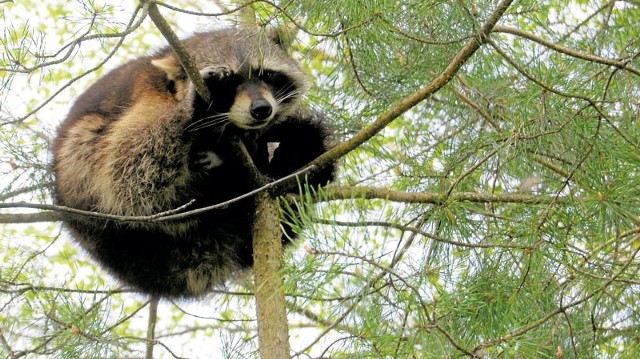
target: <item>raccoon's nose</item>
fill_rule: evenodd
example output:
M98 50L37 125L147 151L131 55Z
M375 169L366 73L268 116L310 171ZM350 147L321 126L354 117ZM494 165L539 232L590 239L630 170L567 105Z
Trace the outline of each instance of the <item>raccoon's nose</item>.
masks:
M256 100L251 103L250 111L251 115L255 120L260 121L264 121L268 119L272 113L273 110L271 104L267 101L263 99L259 99L261 100Z

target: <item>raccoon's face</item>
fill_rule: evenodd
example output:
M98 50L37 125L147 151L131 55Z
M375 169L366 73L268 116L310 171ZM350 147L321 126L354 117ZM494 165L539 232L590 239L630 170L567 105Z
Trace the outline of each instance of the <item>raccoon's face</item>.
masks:
M217 32L199 34L187 40L187 45L212 96L212 103L207 103L199 97L195 99L193 121L187 130L194 131L206 128L222 126L230 123L242 129L260 129L278 118L283 118L291 114L298 107L299 101L307 86L306 79L298 63L286 54L276 40L271 38L263 39L251 34L240 32ZM184 71L173 54L163 58L152 60L152 64L164 71L167 78L167 90L173 93L177 100L181 101L186 98L191 85Z
M241 128L248 129L256 129L265 126L276 117L284 117L292 113L298 104L302 91L293 79L285 73L275 70L246 66L246 68L240 68L237 72L230 75L228 79L223 79L230 87L223 86L224 90L228 89L235 94L229 102L229 110L227 114L230 122Z

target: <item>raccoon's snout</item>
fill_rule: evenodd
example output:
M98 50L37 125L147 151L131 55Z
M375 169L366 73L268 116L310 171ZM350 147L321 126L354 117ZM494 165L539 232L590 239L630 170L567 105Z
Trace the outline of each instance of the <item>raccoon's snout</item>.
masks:
M273 111L273 107L271 105L267 100L263 99L257 99L251 103L250 109L250 113L252 117L256 120L261 122L265 121L269 119Z
M256 129L266 126L278 113L280 109L277 102L271 93L267 88L260 86L252 86L242 86L238 91L229 112L228 118L233 123L240 128L249 129Z

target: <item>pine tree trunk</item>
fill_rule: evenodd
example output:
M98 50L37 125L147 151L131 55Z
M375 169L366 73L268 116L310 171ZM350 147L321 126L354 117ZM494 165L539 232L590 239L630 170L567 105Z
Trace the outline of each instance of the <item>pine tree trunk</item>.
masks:
M259 341L261 359L281 359L290 357L290 349L285 297L283 287L283 281L280 274L282 263L282 245L281 238L282 234L279 222L279 211L275 201L267 192L263 192L258 195L257 202L257 216L255 221L253 237L254 251L254 269Z

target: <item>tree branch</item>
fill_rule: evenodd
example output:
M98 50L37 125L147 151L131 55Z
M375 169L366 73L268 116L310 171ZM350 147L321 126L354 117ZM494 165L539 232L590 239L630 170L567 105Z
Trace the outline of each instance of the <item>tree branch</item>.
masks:
M155 332L157 320L157 315L159 299L158 297L153 297L150 299L149 314L147 330L147 337L146 354L145 359L153 359L153 352L155 341Z
M160 13L158 9L157 4L153 1L148 1L148 13L153 22L168 42L175 53L194 86L198 95L208 103L211 102L211 95L195 63L180 40Z
M0 224L18 224L46 222L51 222L60 221L62 218L58 212L54 210L45 211L36 213L12 213L0 214Z
M280 227L280 213L275 198L267 191L260 191L255 199L256 207L252 233L253 239L253 247L255 294L260 357L264 359L281 359L290 357L289 331L287 318L283 279L280 273L283 259L282 234ZM268 179L256 168L250 155L242 141L237 138L232 142L237 149L233 152L238 154L238 159L248 171L248 175L253 181L254 186L264 188L264 184Z
M545 195L535 195L520 193L507 193L499 194L472 192L453 192L448 195L444 193L422 192L408 192L392 190L382 187L337 187L327 187L325 198L318 201L341 200L357 198L372 199L384 199L392 202L443 204L448 202L463 201L478 203L509 203L532 204L547 204L570 199L566 197L556 197ZM32 223L58 221L62 219L60 212L125 222L163 222L186 218L212 210L222 209L235 202L264 192L278 184L281 180L286 180L301 174L304 170L295 173L285 178L268 183L257 189L225 202L180 213L182 207L150 216L123 216L106 214L95 212L79 210L67 207L46 204L26 203L0 203L0 208L27 208L44 210L44 212L24 214L0 214L0 224L7 223Z
M261 358L266 359L290 358L290 351L289 336L283 280L280 272L282 267L283 254L282 241L282 233L280 227L280 215L278 207L274 199L267 192L263 192L258 195L257 201L256 218L254 222L253 239L253 247L255 290L259 343Z
M392 190L384 187L366 187L331 187L326 190L326 198L329 200L335 200L359 198L370 199L383 199L394 202L415 203L443 204L447 202L461 202L465 201L479 203L510 203L533 204L548 204L554 201L563 200L563 197L557 198L553 196L524 194L520 193L507 193L501 194L466 192L453 192L448 195L444 193L420 192L408 192Z
M446 68L435 78L427 85L398 103L397 105L382 115L372 123L365 127L350 139L342 143L315 159L310 164L315 166L319 169L335 161L353 150L374 136L397 118L445 86L475 52L479 49L481 45L485 44L489 35L498 21L510 5L513 0L503 0L498 5L496 10L487 20L482 26L478 32L455 56Z
M495 26L492 32L502 33L506 33L524 38L530 40L557 52L576 58L588 61L616 67L630 72L636 75L640 76L640 70L629 65L629 62L634 58L624 61L606 58L577 51L557 44L551 41L546 40L524 31L520 29L507 26Z
M640 251L640 247L639 246L617 272L604 283L582 297L568 304L560 304L557 308L541 318L519 328L515 328L509 333L498 338L488 340L477 345L472 351L473 353L477 353L482 349L498 345L503 342L515 339L542 325L550 319L564 312L569 309L577 306L585 302L605 290L625 272L636 259L636 257Z

